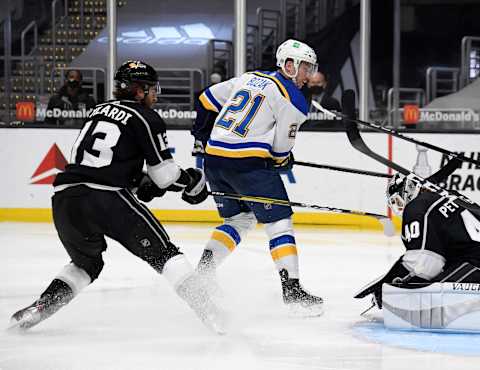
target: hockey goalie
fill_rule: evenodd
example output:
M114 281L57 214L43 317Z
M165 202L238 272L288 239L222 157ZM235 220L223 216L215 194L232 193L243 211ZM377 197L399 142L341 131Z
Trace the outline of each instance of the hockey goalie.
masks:
M402 217L402 231L401 235L406 251L394 264L387 273L361 290L354 298L362 298L373 294L373 302L378 308L383 309L384 323L387 328L409 330L470 332L480 332L480 207L459 194L441 194L424 189L410 177L395 174L389 182L386 193L388 205L394 213Z

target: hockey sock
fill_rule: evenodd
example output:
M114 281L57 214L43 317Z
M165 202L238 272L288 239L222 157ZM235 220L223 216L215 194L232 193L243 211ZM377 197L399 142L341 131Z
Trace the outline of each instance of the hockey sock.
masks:
M299 279L299 272L297 251L292 222L291 217L285 219L279 220L271 223L265 224L266 231L270 240L269 244L271 256L276 266L278 271L285 270L288 272L288 276L293 279Z
M299 278L298 258L296 245L294 236L286 234L275 238L271 239L269 243L270 251L273 260L278 270L278 271L285 270L287 271L290 278L297 279Z
M224 224L217 227L213 232L211 238L207 244L199 264L199 270L213 268L221 263L236 247L240 243L241 239L240 235L235 228L229 225Z

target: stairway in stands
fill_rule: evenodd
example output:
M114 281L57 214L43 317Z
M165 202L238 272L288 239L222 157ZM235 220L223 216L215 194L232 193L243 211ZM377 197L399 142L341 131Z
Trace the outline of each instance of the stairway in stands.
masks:
M56 19L56 45L53 49L53 26L38 36L38 48L33 51L32 57L37 58L38 64L29 58L24 66L18 57L12 59L12 70L10 104L10 118L15 121L15 109L17 101L36 101L41 96L49 96L56 92L61 86L63 68L67 67L77 56L84 52L89 42L95 38L106 25L106 0L74 0L68 2L68 9L67 16ZM7 122L6 111L5 86L3 78L0 87L0 121ZM117 7L123 7L128 0L117 0ZM83 1L83 13L81 8Z

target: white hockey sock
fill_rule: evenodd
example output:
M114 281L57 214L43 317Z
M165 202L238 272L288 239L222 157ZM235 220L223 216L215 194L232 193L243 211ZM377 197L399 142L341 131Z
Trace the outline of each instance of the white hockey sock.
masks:
M82 290L91 283L91 279L87 272L81 268L72 263L67 265L57 274L56 279L62 280L64 282L72 289L74 296L75 296Z
M281 220L267 224L265 224L266 230L270 240L269 245L272 258L278 270L287 269L290 278L299 279L299 267L297 251L292 225L291 218Z
M171 258L165 263L162 274L166 279L172 285L175 290L190 276L194 273L192 266L183 254L179 254Z

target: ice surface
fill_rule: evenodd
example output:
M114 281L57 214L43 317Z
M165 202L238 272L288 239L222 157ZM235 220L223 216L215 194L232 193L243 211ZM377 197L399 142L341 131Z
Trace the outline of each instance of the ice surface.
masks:
M219 268L218 275L224 294L223 300L230 319L229 333L225 336L216 336L210 333L155 271L111 240L104 256L105 267L99 279L66 307L50 318L24 334L12 334L0 329L0 369L5 370L156 369L174 370L203 369L207 370L266 369L284 370L324 369L407 370L478 369L480 351L480 336L390 332L375 322L369 322L359 316L369 303L366 299L361 301L351 298L358 289L384 272L402 252L399 237L388 238L379 233L333 230L322 228L297 228L296 237L299 249L301 279L308 290L322 296L326 301L323 317L303 319L290 317L282 304L279 279L269 254L267 240L260 226L248 236L230 258ZM7 327L10 314L32 302L68 260L51 224L0 223L0 328ZM165 225L173 240L185 253L192 263L196 263L211 232L212 226L179 225Z

